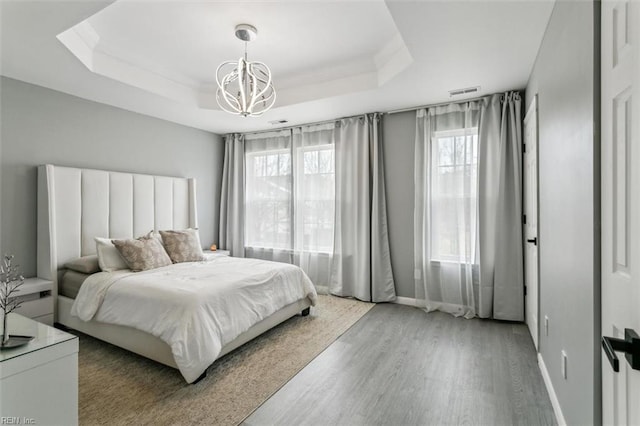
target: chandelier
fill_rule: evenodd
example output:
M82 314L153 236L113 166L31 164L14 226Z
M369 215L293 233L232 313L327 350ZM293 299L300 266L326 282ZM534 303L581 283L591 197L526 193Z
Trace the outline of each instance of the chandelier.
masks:
M276 98L276 94L272 84L271 71L263 62L251 62L247 60L247 42L254 40L257 36L257 28L247 24L241 24L235 27L235 34L237 38L245 42L245 55L237 61L228 61L223 63L217 68L216 75L217 89L216 96L219 106L225 111L231 114L254 117L261 115L272 107Z

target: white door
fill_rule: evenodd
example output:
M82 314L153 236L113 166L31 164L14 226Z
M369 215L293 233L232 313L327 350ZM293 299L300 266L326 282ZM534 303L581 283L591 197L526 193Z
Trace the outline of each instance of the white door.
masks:
M624 340L625 328L633 329L640 334L640 65L640 2L635 0L625 1L603 0L602 5L601 30L601 167L602 261L601 265L602 281L602 335ZM622 352L615 352L619 359L619 372L614 372L605 350L602 354L602 386L603 424L640 425L640 370L633 370Z
M524 141L525 145L524 162L524 208L525 222L524 226L525 246L525 275L526 301L525 308L526 322L529 328L536 350L538 346L538 250L537 239L538 235L537 216L538 197L537 182L538 177L537 170L537 95L530 104L524 122Z

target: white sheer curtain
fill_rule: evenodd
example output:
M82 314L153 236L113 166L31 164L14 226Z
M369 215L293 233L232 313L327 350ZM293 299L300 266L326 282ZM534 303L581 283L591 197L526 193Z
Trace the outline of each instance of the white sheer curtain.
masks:
M364 116L341 119L336 128L336 216L334 250L330 290L332 294L354 297L364 301L379 302L393 301L396 297L394 280L391 265L388 235L380 118L380 114L368 114Z
M470 318L476 315L474 289L477 293L478 249L478 212L477 205L478 175L477 160L478 146L479 104L475 102L417 110L415 153L415 245L414 249L416 269L421 271L420 278L416 277L416 297L429 310L439 310Z
M306 126L293 129L294 198L294 243L295 263L303 269L321 292L328 293L330 268L333 255L334 241L335 197L335 161L334 124L330 124Z
M275 132L246 135L245 154L246 163L245 218L245 256L296 264L303 269L321 292L327 292L331 260L333 251L335 170L334 159L333 124L307 126Z
M426 310L439 310L470 318L476 316L512 320L523 320L523 294L520 174L521 144L519 95L511 93L504 95L495 95L465 103L434 107L417 111L415 150L414 265L419 274L416 278L416 297Z
M293 201L292 192L293 184L291 150L292 144L291 130L245 135L245 162L246 166L245 195L245 255L249 257L293 263Z

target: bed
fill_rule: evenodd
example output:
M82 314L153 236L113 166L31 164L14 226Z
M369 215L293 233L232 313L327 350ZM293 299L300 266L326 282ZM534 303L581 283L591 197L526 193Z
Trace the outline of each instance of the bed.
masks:
M38 169L38 276L53 280L54 321L179 370L189 384L198 380L213 361L291 317L308 311L315 300L315 291L302 271L294 266L269 262L221 257L208 258L200 262L170 265L151 272L133 273L129 271L103 272L86 276L70 274L64 266L69 261L96 253L95 237L134 238L153 230L197 228L196 188L194 179L145 175L45 165ZM199 311L221 311L227 305L232 324L224 329L221 336L210 336L220 319L211 320L205 325L189 315L189 328L199 330L180 344L168 338L166 333L141 322L117 319L124 317L121 304L140 305L146 303L146 292L134 304L135 294L121 293L131 286L123 283L154 287L148 283L158 283L155 291L167 290L163 297L173 305L165 305L165 312L175 312L180 294L172 284L190 285L191 280L200 280L198 297L186 297L187 303L197 304ZM109 300L109 309L100 304L92 314L86 310L72 313L75 297L83 297L83 289L103 287L104 304ZM234 287L234 271L242 271L242 294L235 299L239 303L219 302L220 297L205 283L213 277L220 288ZM270 306L266 301L285 284L289 286L275 305ZM252 287L261 288L262 296L248 293ZM188 359L184 359L185 345L193 347ZM158 302L149 302L149 310L153 310ZM245 312L251 319L239 319ZM215 305L215 309L206 305L208 300ZM257 281L270 288L256 286ZM197 275L183 280L190 273Z

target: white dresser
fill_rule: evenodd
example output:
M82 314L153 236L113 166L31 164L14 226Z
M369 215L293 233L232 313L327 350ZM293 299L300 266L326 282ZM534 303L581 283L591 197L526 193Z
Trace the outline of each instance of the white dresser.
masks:
M0 420L3 424L78 425L78 337L17 314L13 313L8 316L8 327L11 334L36 336L33 340L26 345L16 348L0 350Z

